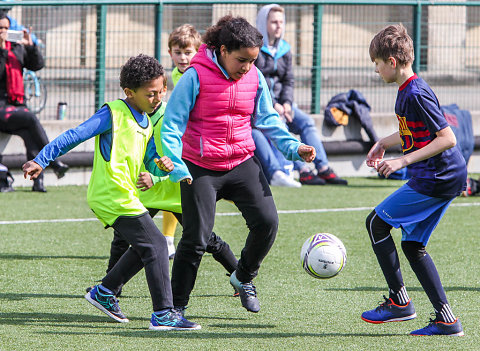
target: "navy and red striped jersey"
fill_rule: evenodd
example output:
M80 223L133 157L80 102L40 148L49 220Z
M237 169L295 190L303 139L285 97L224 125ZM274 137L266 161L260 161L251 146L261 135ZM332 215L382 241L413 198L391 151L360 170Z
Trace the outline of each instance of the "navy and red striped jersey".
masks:
M399 87L395 108L396 116L399 122L399 132L402 142L403 153L406 154L422 148L429 144L436 136L437 132L449 126L442 112L437 98L432 90L425 81L415 74ZM456 146L426 160L420 161L407 167L412 177L407 184L417 191L428 196L451 198L459 195L465 187L467 174L465 160Z

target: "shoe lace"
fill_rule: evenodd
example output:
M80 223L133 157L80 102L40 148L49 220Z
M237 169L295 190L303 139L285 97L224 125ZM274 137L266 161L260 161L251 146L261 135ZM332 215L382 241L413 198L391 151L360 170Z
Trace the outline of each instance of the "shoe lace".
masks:
M380 301L379 303L381 304L374 310L379 311L380 311L387 308L389 304L389 300L391 299L387 298L384 294L383 296L384 300L383 302Z
M255 297L257 296L256 292L256 288L251 281L247 283L242 283L242 286L244 291L247 296Z

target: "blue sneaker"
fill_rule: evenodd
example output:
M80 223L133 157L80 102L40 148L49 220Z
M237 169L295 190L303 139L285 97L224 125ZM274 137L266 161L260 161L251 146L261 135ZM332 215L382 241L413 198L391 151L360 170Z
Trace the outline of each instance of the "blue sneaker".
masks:
M104 294L100 292L96 284L90 291L86 293L85 298L90 303L113 319L121 323L126 323L130 321L126 317L122 312L118 304L118 300L116 299L114 295Z
M230 277L230 283L239 295L242 305L248 311L256 313L260 310L260 306L258 298L257 299L256 289L252 282L243 283L238 280L236 276L235 270Z
M413 303L410 298L407 304L403 306L395 304L391 298L387 298L384 296L385 301L376 308L362 313L361 318L367 322L376 324L390 322L396 322L410 320L416 318L416 314L415 309Z
M150 323L149 330L176 330L180 331L187 330L198 330L202 328L198 323L191 322L184 318L181 313L174 309L172 309L159 316L153 312Z
M434 319L433 321L431 318L429 324L425 327L411 332L410 335L415 335L430 336L435 335L458 336L464 336L463 328L459 319L458 318L452 323L448 323Z

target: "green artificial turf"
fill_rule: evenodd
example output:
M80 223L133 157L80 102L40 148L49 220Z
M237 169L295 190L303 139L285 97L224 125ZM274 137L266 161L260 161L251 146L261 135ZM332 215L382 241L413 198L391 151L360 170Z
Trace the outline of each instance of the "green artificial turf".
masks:
M480 198L459 198L455 200L435 231L427 248L436 263L453 310L461 318L466 337L411 337L408 333L427 324L433 309L401 252L400 257L407 289L415 304L418 317L413 321L376 325L365 323L359 318L362 311L375 307L387 290L365 229L365 218L375 205L400 186L403 182L373 178L350 178L348 187L323 186L273 189L280 220L280 225L276 242L265 260L255 281L261 306L259 314L249 313L241 307L239 299L232 297L233 291L223 268L208 254L203 259L187 313L188 318L203 325L201 331L179 332L154 332L148 330L151 303L143 272L134 277L125 287L120 304L131 323L123 324L115 322L89 304L83 297L86 287L104 276L113 229L105 230L89 209L86 200L86 187L49 187L46 194L33 193L27 189L18 188L15 193L1 193L2 210L0 217L0 350L323 350L478 350L480 343L480 309L477 304L480 290L479 256L478 251ZM338 276L327 280L316 280L302 270L299 254L302 244L309 236L318 232L330 232L339 237L347 248L347 266ZM238 256L244 244L247 231L244 220L231 203L219 201L214 231L228 242ZM392 230L398 247L400 240L400 230ZM154 220L161 228L161 217ZM177 242L182 231L177 227Z

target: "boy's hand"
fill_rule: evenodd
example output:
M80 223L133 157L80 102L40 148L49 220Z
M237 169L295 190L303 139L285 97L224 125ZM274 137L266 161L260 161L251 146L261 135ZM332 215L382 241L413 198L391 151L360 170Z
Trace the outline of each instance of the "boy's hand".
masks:
M136 187L142 191L145 191L149 189L154 185L151 177L149 173L147 172L140 172L140 173L137 179L137 183Z
M284 116L287 123L291 123L293 120L294 116L293 111L290 104L288 103L284 103L283 106L284 112Z
M31 161L27 161L24 165L23 163L22 169L24 173L24 178L27 179L27 176L30 176L30 180L36 179L39 176L43 170L43 168L38 164L32 160Z
M297 151L300 156L304 160L307 162L311 162L315 159L316 153L316 151L314 147L313 146L305 145L302 144L298 149L298 151Z
M387 178L393 173L405 167L404 159L400 157L401 158L397 158L383 161L378 164L376 168L379 174L385 176L383 177Z
M366 162L367 166L372 167L378 170L378 167L382 161L383 158L385 153L385 150L378 141L372 147L368 153L367 155Z
M156 159L154 160L158 167L162 170L166 172L171 172L174 168L173 162L172 162L170 158L166 156L162 156L160 159Z

